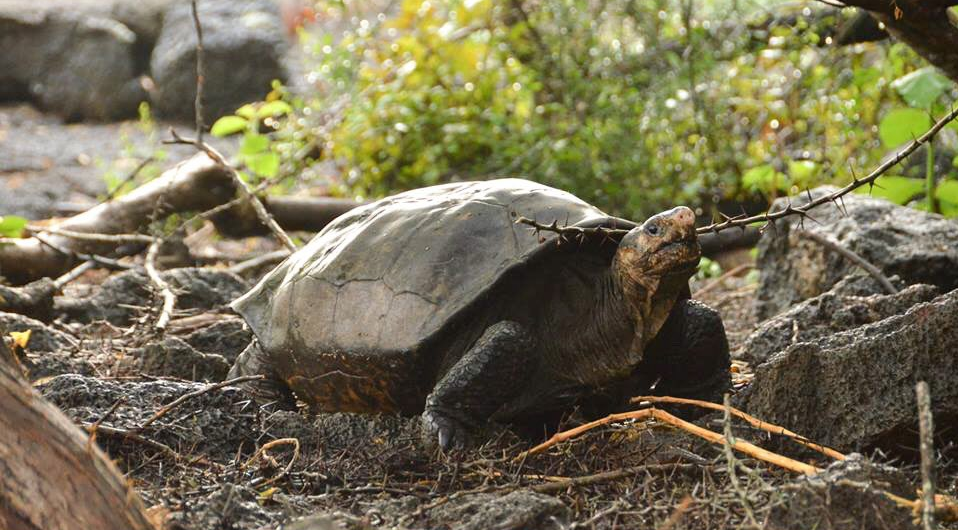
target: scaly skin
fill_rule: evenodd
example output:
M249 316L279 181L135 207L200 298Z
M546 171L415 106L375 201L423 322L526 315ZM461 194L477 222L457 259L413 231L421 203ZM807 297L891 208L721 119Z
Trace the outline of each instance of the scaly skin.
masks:
M721 323L712 311L698 303L684 302L676 307L676 301L687 296L689 278L694 272L700 256L692 211L683 206L654 216L625 236L620 243L607 277L598 277L591 322L580 323L579 329L565 329L539 336L516 322L503 321L490 326L479 340L442 377L427 400L423 421L424 436L438 441L443 449L462 441L469 427L487 420L494 412L511 409L528 412L531 404L543 407L540 412L590 398L600 386L612 389L617 407L628 396L646 392L653 381L661 378L662 388L671 389L687 397L716 398L728 387L728 349ZM642 360L651 342L650 359ZM667 336L656 338L664 325ZM530 369L537 364L554 365Z

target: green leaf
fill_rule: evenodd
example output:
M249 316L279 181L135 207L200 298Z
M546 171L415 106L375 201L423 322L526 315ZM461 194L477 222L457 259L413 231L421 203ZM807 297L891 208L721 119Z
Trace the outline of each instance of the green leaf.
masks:
M289 104L281 100L275 100L264 104L257 110L257 117L264 118L289 114L293 109Z
M766 164L749 169L742 177L742 183L745 188L754 192L763 192L768 193L775 189L783 190L784 191L788 189L788 178L782 173L775 171L773 166Z
M0 216L0 237L17 238L21 237L23 230L29 221L23 217L15 216Z
M897 91L907 104L914 108L925 110L930 109L932 104L947 90L952 87L952 83L949 79L938 72L934 67L929 66L914 71L892 82L891 87Z
M886 148L893 148L918 137L927 131L931 126L931 118L925 111L908 108L901 108L890 111L879 123L879 137Z
M267 136L252 132L249 132L244 135L239 151L241 155L252 155L266 151L269 147L270 140Z
M217 120L213 125L210 132L214 136L223 137L238 133L246 129L248 122L245 118L239 116L232 115L228 116L225 116Z
M278 172L280 162L280 158L276 153L268 152L243 156L243 161L250 170L261 177L270 178L274 177Z
M896 204L902 205L906 204L915 196L924 191L924 180L918 179L914 179L901 176L881 176L876 180L875 185L870 194L875 197L883 198ZM870 193L868 187L863 187L856 190L859 193L866 194Z
M818 174L819 167L815 162L808 160L790 160L788 163L788 174L793 184L803 187L811 185L814 179Z
M940 183L935 190L935 194L941 209L941 213L948 217L958 217L958 181L951 180L947 180Z
M256 117L256 108L251 104L245 104L235 111L235 115L246 119L251 120Z

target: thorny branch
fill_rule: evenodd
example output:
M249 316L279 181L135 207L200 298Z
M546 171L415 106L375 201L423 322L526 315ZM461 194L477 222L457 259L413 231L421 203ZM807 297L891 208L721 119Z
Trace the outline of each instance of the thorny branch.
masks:
M731 217L722 214L724 221L697 228L696 234L716 233L732 228L744 229L748 226L757 223L763 223L761 230L765 229L778 219L796 215L803 219L809 217L809 211L825 203L832 203L842 210L840 203L843 197L854 190L867 185L873 188L877 179L893 167L906 159L920 147L930 141L950 122L958 116L958 107L953 107L951 111L939 120L928 130L891 158L882 163L865 177L859 178L854 175L851 182L832 193L814 199L807 189L808 202L798 206L793 205L790 200L783 209L751 216L743 215ZM528 225L537 231L553 232L570 239L596 235L611 239L617 239L627 234L630 230L613 228L595 227L558 226L557 220L548 225L526 217L518 217L514 222Z

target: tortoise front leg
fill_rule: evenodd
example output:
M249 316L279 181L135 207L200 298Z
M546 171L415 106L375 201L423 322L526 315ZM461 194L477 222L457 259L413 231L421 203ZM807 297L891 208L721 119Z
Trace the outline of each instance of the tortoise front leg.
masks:
M532 352L534 341L530 333L517 322L503 321L488 327L480 338L452 367L439 381L427 398L422 418L423 435L428 439L437 439L440 446L445 449L463 441L468 430L486 421L504 404L518 395L523 383L530 375Z
M693 300L682 300L677 302L668 319L656 337L646 348L645 359L639 369L659 378L653 394L704 400L721 403L723 396L731 387L729 349L724 326L717 312L703 303Z

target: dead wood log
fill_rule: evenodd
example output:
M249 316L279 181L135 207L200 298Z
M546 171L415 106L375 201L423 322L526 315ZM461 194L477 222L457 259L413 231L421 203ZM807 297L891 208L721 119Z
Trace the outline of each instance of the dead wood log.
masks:
M17 313L45 322L51 320L53 308L53 296L56 290L55 284L52 280L45 278L31 283L21 288L11 288L0 285L0 312Z
M267 197L262 200L267 210L277 221L283 229L290 231L318 232L333 220L349 210L367 203L344 199L325 197ZM257 218L251 206L247 205L239 205L213 216L212 220L221 234L230 237L245 237L253 235L265 235L270 232Z
M228 201L234 194L232 182L225 170L203 154L198 154L168 170L159 177L112 201L104 203L53 225L54 229L71 232L109 234L123 234L137 232L153 219L159 219L171 213L192 210L204 210ZM73 267L79 258L76 254L99 255L112 254L119 243L115 241L76 238L60 233L49 233L39 237L0 240L0 272L8 281L18 284L42 277L55 277ZM126 243L138 251L144 245Z
M152 530L141 501L106 455L57 408L45 400L23 379L12 355L0 339L0 527L9 530L72 530L82 528L109 530Z
M129 254L141 251L148 243L127 235L142 231L153 219L161 219L169 214L190 211L205 211L230 202L237 192L228 171L203 153L199 153L165 172L159 177L137 188L128 194L51 225L48 232L21 239L0 239L0 274L13 284L18 285L43 277L54 277L68 270L86 256ZM271 198L264 201L268 212L287 230L319 231L333 219L362 203L344 199L322 198ZM251 206L242 202L213 216L214 222L223 235L237 237L268 233ZM81 234L117 235L113 238L94 236L80 238ZM23 306L10 302L7 307Z

